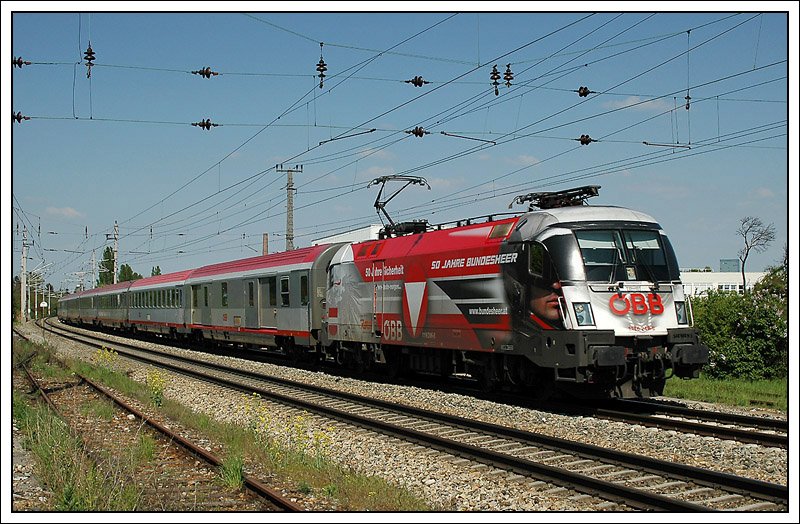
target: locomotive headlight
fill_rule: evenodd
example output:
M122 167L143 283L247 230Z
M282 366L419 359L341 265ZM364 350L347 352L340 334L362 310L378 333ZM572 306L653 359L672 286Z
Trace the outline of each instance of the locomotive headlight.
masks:
M574 303L573 308L576 316L577 322L579 326L589 326L595 324L592 312L590 303Z
M688 321L686 311L685 302L680 302L676 301L675 304L677 319L678 324L684 324L682 325L688 324Z

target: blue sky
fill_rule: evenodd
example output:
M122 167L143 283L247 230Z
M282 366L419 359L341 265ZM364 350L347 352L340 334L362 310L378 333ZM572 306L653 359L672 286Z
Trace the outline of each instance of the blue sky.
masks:
M94 12L91 4L51 4L71 12L9 12L44 8L34 3L3 2L3 44L5 53L34 63L3 72L4 103L31 119L7 124L3 153L5 215L12 274L19 274L22 228L35 240L28 267L47 264L48 282L73 289L81 271L88 271L93 249L98 261L117 220L120 228L120 260L147 277L154 265L165 273L261 253L262 233L269 233L271 252L285 249L286 175L274 169L302 164L302 173L295 173L295 247L307 246L316 238L381 222L373 206L378 187L366 185L379 175L404 174L424 177L432 187L410 186L386 206L394 220L428 219L432 224L507 211L515 195L593 184L602 186L592 204L627 206L653 215L669 234L682 267L719 267L719 259L736 257L743 240L736 233L740 218L753 215L775 225L776 239L764 254L752 253L746 269L757 272L779 261L795 220L796 187L790 191L789 161L796 162L796 144L789 145L789 100L796 104L796 66L789 54L789 3L752 3L774 12L643 12L598 12L520 12L528 3L493 4L513 12L455 12L462 4L432 3L437 12L258 12L275 4L225 3L237 12ZM97 57L89 79L82 57L90 43ZM321 89L316 69L321 56L328 68ZM219 75L207 79L191 72L208 66ZM497 96L489 76L496 63L500 77ZM310 4L332 10L353 9L352 4ZM190 124L206 119L221 125L208 130ZM420 138L406 132L418 125L431 132ZM418 88L406 82L416 75L431 83ZM588 9L597 5L569 3L555 8ZM508 63L514 77L509 87L502 80ZM596 141L582 146L576 139L586 133ZM595 92L583 98L575 91L583 85ZM280 3L280 8L309 9L308 5ZM674 2L647 6L674 10ZM388 9L409 9L405 4L383 4ZM122 4L125 9L142 9L141 4Z

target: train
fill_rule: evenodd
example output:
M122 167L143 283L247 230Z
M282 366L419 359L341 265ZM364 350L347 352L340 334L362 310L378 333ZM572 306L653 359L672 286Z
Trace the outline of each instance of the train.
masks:
M182 341L262 349L290 356L294 362L331 363L361 372L377 370L392 378L409 373L468 379L486 390L514 390L541 399L562 395L580 398L636 398L662 395L667 378L696 379L709 354L692 323L691 308L683 291L676 256L666 233L651 215L623 207L588 205L587 199L598 194L599 185L518 196L516 202L529 204L527 211L487 216L433 227L424 220L392 224L371 240L330 243L226 262L78 292L61 298L58 315L62 322L134 333L144 332Z

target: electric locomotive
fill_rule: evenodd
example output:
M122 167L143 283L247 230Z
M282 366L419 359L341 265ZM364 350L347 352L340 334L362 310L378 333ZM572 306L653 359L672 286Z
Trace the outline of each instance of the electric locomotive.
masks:
M667 377L694 378L708 359L708 351L693 328L673 248L658 223L649 215L624 208L586 205L586 199L599 193L596 185L557 192L533 193L515 198L515 203L531 202L527 212L432 227L423 220L387 225L375 241L327 244L218 264L86 291L62 299L59 315L63 321L131 331L146 331L177 339L192 339L206 343L272 348L297 360L326 361L361 370L374 367L388 370L391 375L413 372L477 380L485 389L514 389L539 397L560 393L597 398L661 395Z
M557 392L590 397L635 397L661 394L667 377L695 378L708 359L708 348L701 344L690 320L674 250L659 224L649 215L624 208L585 205L587 197L598 195L599 186L588 186L560 192L534 193L516 198L517 203L531 202L528 212L518 216L433 230L419 222L399 224L394 229L412 233L342 246L330 261L321 350L357 364L385 363L393 374L409 370L446 376L461 375L475 378L488 388L522 388L542 397Z

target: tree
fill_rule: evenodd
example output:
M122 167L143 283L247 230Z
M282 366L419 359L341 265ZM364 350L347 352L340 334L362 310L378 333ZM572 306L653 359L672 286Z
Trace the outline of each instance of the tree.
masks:
M154 276L161 275L161 273L160 266L156 266L152 268L151 272L151 276Z
M734 378L746 380L760 380L786 377L788 372L788 324L780 298L772 294L759 291L742 295L711 290L708 295L693 301L694 320L702 341L709 347L709 364L703 368L703 373L710 377L721 379Z
M113 248L109 247L106 247L103 254L103 257L99 264L99 275L96 283L96 287L112 284L114 279L114 259Z
M776 296L783 302L783 317L788 320L788 245L784 243L784 248L783 259L776 265L768 267L765 275L754 287L754 291L766 293Z
M12 322L16 322L19 317L20 319L21 299L21 282L19 276L14 276L12 280Z
M136 280L143 278L143 276L133 271L131 267L127 264L123 264L120 268L118 282L122 282Z
M743 248L739 251L738 256L741 263L741 272L744 292L747 292L745 276L745 265L751 251L759 253L764 252L775 238L775 229L773 223L765 226L760 218L748 216L740 219L740 225L736 232L743 238L744 244Z

